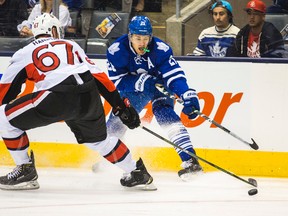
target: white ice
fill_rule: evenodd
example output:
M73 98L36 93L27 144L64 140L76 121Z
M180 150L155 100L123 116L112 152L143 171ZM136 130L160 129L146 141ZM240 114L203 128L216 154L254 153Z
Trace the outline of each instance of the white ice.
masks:
M204 173L200 175L195 175L190 182L182 182L175 172L150 172L154 178L154 183L158 189L157 191L140 191L128 190L120 186L119 180L122 175L121 170L109 164L101 162L96 174L87 169L74 169L38 168L40 189L31 191L6 191L0 190L0 216L68 216L136 216L185 216L189 215L198 216L288 216L288 179L280 178L268 178L252 177L258 181L258 194L253 196L248 196L248 191L253 187L241 181L222 172ZM6 167L0 167L0 174L2 175L11 170ZM248 177L241 177L247 180Z

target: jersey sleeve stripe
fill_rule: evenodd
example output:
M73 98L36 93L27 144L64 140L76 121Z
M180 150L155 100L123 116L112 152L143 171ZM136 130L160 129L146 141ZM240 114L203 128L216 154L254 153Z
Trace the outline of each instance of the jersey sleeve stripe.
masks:
M167 78L167 77L179 72L183 72L184 71L180 68L176 68L172 70L167 72L164 74L163 73L163 78Z

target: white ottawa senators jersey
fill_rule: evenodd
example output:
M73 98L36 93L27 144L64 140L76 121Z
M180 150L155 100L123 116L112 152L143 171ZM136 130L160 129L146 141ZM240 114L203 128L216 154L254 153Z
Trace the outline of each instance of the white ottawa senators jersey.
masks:
M19 88L21 88L22 83L28 79L34 82L37 90L46 90L60 83L72 74L83 73L89 70L93 73L102 73L102 71L88 58L83 50L76 42L68 40L48 38L41 38L32 42L15 53L10 60L10 64L4 72L0 81L0 104L2 104L7 92L15 97L10 99L14 99L19 92ZM7 98L3 103L10 102ZM14 91L16 93L10 93Z

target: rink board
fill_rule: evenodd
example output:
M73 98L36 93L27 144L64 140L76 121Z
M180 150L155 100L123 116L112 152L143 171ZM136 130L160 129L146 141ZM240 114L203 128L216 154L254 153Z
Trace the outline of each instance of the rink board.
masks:
M193 144L199 156L240 175L251 175L288 177L288 136L286 124L288 120L288 103L287 99L288 91L287 82L288 78L287 67L288 62L276 62L270 63L265 59L254 61L217 60L185 58L179 61L187 76L189 85L198 91L202 112L209 116L245 140L251 142L250 138L254 138L260 148L257 152L238 140L201 118L190 120L185 116L181 114L181 105L176 104L175 109L191 136ZM57 123L48 127L35 129L28 132L32 146L36 154L38 166L88 167L100 159L97 153L92 152L81 145L77 145L74 137L63 123ZM172 146L140 129L126 133L124 140L131 149L135 157L141 156L152 170L179 170L180 161ZM148 128L158 133L162 136L167 137L166 133L158 125L151 111L151 107L149 104L140 115L143 121ZM12 164L11 159L2 143L0 150L1 165ZM0 57L0 73L9 65L9 57ZM106 68L105 59L94 60L105 72ZM28 84L22 88L24 93L31 91L32 85ZM110 108L105 102L105 114L109 116ZM203 164L205 171L212 171L212 168Z
M287 162L288 164L288 152L274 152L252 151L230 150L204 149L196 149L198 156L223 168L238 175L257 176L282 177L288 177ZM102 159L99 154L89 149L82 145L72 144L33 143L29 146L33 149L36 160L36 165L39 167L58 167L81 168L91 168L96 163L101 163ZM181 161L173 148L167 147L131 147L131 149L134 159L138 159L139 156L144 160L146 165L149 170L158 171L178 171L180 168ZM1 165L13 165L13 162L6 148L1 143L0 151ZM205 172L216 171L216 169L200 161L201 164Z

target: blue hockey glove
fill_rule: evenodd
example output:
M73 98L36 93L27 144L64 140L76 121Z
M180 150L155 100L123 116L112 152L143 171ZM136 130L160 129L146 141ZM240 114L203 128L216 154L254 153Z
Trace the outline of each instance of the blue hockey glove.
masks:
M157 78L156 77L152 77L152 76L146 73L142 73L136 81L135 84L135 91L140 92L146 91L150 91L152 87L154 90L155 88L155 86Z
M197 117L197 114L192 112L196 111L194 110L200 111L200 109L199 100L196 91L194 89L190 89L185 92L185 93L181 95L181 98L183 101L184 108L182 110L183 113L187 115L189 119L193 119Z

